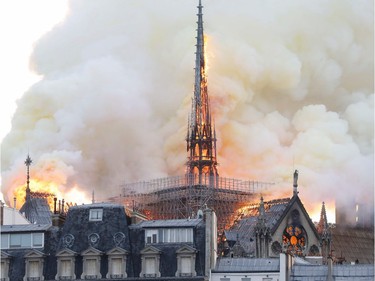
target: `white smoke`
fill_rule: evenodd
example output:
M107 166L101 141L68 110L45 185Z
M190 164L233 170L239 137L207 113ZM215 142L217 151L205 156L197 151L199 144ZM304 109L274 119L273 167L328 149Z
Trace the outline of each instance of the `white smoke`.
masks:
M373 199L374 122L373 43L373 2L369 0L357 1L344 0L288 1L208 0L203 2L204 24L209 58L208 85L218 138L218 156L220 176L275 182L273 192L281 191L291 194L293 170L298 169L300 173L299 186L301 198L313 205L339 197L358 200ZM2 189L11 201L15 178L22 176L25 170L23 163L28 151L36 164L32 171L46 177L58 176L61 189L67 191L76 184L90 194L92 190L101 198L118 195L120 183L183 174L186 155L185 135L193 88L197 1L148 0L114 1L71 1L69 14L65 21L56 27L36 44L32 60L33 69L45 78L28 90L19 101L10 132L2 143Z

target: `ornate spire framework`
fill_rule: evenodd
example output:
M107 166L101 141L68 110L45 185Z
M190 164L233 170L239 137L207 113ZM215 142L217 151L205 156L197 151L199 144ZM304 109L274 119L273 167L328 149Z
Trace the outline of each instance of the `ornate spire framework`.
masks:
M188 126L187 139L187 149L188 153L187 170L187 174L190 180L193 184L216 186L218 178L216 151L216 135L215 130L212 125L207 87L207 83L205 59L204 53L205 49L203 27L203 20L201 0L199 0L198 11L198 20L195 68L195 76L194 95L192 101L192 106L191 115Z

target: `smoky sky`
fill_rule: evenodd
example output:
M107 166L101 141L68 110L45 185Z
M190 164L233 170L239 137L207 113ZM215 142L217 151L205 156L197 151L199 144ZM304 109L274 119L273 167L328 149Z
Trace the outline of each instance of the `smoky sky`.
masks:
M261 0L204 0L204 31L207 37L208 89L217 137L219 174L224 177L272 182L271 197L281 193L291 194L294 168L299 170L299 192L304 201L318 202L336 199L363 200L373 199L374 177L374 138L373 1L323 0L310 1L304 0L267 1ZM63 192L75 185L103 199L120 194L119 185L123 183L184 174L187 157L185 139L193 92L197 10L198 1L176 0L70 1L68 17L36 43L30 62L32 69L43 76L42 80L31 87L18 101L11 129L2 144L2 190L11 202L13 188L25 184L25 167L23 163L29 151L34 162L31 168L31 177L55 181Z

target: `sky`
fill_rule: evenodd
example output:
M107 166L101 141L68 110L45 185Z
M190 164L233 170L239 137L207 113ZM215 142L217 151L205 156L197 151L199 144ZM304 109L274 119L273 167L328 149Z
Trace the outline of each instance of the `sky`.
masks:
M29 59L34 44L40 37L51 29L64 18L67 12L67 1L62 0L54 1L43 0L29 1L16 0L14 1L4 1L1 3L0 16L0 32L3 38L2 42L1 63L0 70L1 76L8 79L2 79L0 86L2 91L0 109L2 124L0 128L0 139L4 138L11 128L11 118L16 108L16 100L20 98L29 87L42 78L29 68Z
M123 183L183 174L186 158L185 135L193 88L196 17L196 4L191 1L162 0L158 1L112 1L53 1L33 1L27 9L19 9L25 2L11 1L1 13L1 31L8 39L1 59L6 61L1 70L3 77L8 77L0 86L6 97L1 106L2 120L13 120L12 126L2 127L2 192L6 201L11 201L15 191L24 189L25 175L24 161L28 152L34 161L31 170L32 184L60 190L65 196L87 201L93 191L101 199L119 194L119 185ZM219 172L221 176L275 183L267 196L291 196L294 169L299 169L299 194L308 209L318 214L323 200L330 211L335 201L364 201L373 199L373 132L374 128L373 107L374 94L373 71L373 2L368 0L354 1L333 0L327 1L288 0L284 1L204 0L204 27L208 40L208 87L218 140ZM51 30L55 22L60 23Z

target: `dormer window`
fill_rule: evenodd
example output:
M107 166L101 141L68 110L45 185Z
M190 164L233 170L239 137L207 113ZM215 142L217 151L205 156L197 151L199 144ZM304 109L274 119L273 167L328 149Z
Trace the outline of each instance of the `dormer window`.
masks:
M187 245L185 245L176 251L177 257L177 270L175 276L178 277L191 277L196 276L195 266L195 262L197 250L194 248Z
M5 252L1 251L1 258L0 260L1 264L0 277L2 281L9 281L9 271L10 259L10 255Z
M25 260L25 275L23 279L25 281L39 281L44 280L43 271L44 258L45 254L41 252L36 250L32 250L24 256Z
M101 279L102 277L100 269L101 261L101 256L103 253L97 249L93 248L94 247L89 247L89 248L81 253L81 255L83 258L83 271L81 275L81 279Z
M75 272L75 258L77 255L77 253L69 249L66 248L56 254L57 260L57 273L55 277L55 280L74 280L76 279Z
M158 249L152 246L147 246L145 249L141 250L141 258L142 270L140 274L140 277L144 277L148 278L153 277L160 277L161 275L159 270L160 262L160 257L161 251Z
M126 250L119 247L115 247L115 248L111 250L106 253L108 256L108 274L107 272L106 278L111 279L122 279L127 277L126 268L127 255L128 253Z
M103 209L99 209L100 208L96 209L90 209L89 220L90 221L102 221L103 213Z

